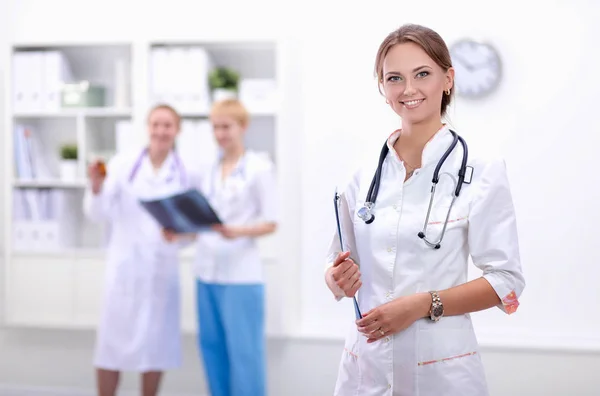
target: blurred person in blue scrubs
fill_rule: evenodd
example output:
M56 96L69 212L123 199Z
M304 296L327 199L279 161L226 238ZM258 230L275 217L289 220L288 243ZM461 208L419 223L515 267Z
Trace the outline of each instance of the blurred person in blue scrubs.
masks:
M92 221L108 223L111 232L108 248L104 298L94 357L94 365L97 370L98 396L115 396L121 371L134 371L142 373L142 395L147 396L157 395L163 371L179 367L181 362L179 265L178 252L179 244L169 244L164 240L161 228L139 203L139 199L153 199L181 192L198 183L198 179L187 170L173 146L180 129L180 115L169 105L158 105L151 110L148 117L149 144L145 147L118 154L109 162L106 169L100 161L90 164L88 171L90 182L84 196L84 211Z
M197 253L195 265L195 273L197 280L197 305L199 324L198 340L211 396L266 396L265 317L265 297L263 267L256 238L273 233L276 229L277 200L275 166L267 156L247 149L244 144L244 138L250 118L244 106L235 98L214 103L210 116L215 137L221 152L219 158L203 176L200 187L224 224L197 236ZM165 230L166 239L173 241L180 237Z

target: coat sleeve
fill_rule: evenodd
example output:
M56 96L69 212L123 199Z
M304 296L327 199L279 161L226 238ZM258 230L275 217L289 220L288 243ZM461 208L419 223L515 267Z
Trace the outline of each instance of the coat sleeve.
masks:
M340 204L339 209L340 225L344 247L343 251L350 251L350 258L358 265L360 265L357 259L358 255L357 253L353 219L354 214L359 181L359 173L357 172L348 185L340 194ZM325 270L325 279L327 284L332 291L337 301L341 300L345 295L343 291L337 286L331 277L327 276L329 268L331 268L336 257L341 251L340 241L337 228L335 221L335 212L333 216L334 222L334 228L331 240L327 252ZM333 195L332 193L330 205L332 211L334 212Z
M93 194L90 183L85 190L83 203L85 215L93 222L99 222L109 220L115 215L117 208L117 203L120 195L119 174L123 172L123 161L120 156L116 156L107 163L107 175L101 190L98 194Z
M490 162L483 167L478 191L472 202L469 217L468 242L471 256L474 264L483 271L483 276L491 285L502 302L497 306L508 315L515 312L519 305L519 298L525 286L525 280L522 272L519 248L516 217L504 160L499 159Z

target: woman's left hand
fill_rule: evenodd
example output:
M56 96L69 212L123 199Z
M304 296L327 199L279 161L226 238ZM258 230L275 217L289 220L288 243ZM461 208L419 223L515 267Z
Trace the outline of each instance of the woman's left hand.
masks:
M230 225L215 225L212 229L220 233L224 238L229 239L234 239L243 236L243 233L241 227L238 227Z
M429 293L419 293L411 295L400 297L390 302L386 303L363 314L363 318L356 321L358 331L362 333L368 338L367 342L371 343L406 329L417 320L426 316L429 311L431 304L431 298Z
M178 239L178 235L173 230L169 229L162 229L162 233L163 237L166 241L171 243L176 241Z

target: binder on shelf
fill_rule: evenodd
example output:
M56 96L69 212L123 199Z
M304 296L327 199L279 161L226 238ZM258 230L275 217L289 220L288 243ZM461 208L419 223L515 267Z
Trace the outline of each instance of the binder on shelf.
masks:
M168 103L174 105L181 113L192 112L207 113L210 109L211 100L210 95L210 88L208 82L208 73L214 65L210 55L206 49L200 46L172 46L166 47L160 46L152 49L150 57L150 90L153 103Z
M29 112L44 111L55 112L60 110L60 93L61 85L72 80L73 74L68 60L63 52L55 50L45 51L18 51L13 56L14 71L13 76L13 104L15 112Z

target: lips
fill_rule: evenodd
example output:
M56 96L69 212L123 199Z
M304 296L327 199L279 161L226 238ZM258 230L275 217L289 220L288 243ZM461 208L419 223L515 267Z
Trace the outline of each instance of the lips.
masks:
M419 106L425 99L415 99L417 100L412 100L400 102L408 109L413 109Z

